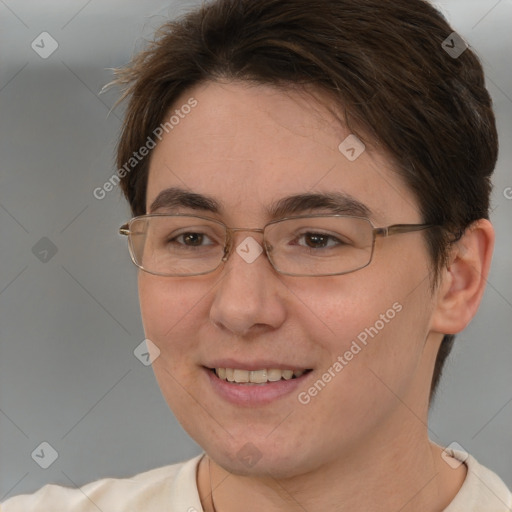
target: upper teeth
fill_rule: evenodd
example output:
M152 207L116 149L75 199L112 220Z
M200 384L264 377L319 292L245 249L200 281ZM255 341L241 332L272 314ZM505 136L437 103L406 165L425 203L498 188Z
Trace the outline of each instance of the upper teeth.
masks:
M221 379L239 383L262 383L278 381L282 378L286 380L290 379L294 376L299 377L305 372L302 370L295 370L265 369L250 371L241 369L223 368L215 368L216 375Z

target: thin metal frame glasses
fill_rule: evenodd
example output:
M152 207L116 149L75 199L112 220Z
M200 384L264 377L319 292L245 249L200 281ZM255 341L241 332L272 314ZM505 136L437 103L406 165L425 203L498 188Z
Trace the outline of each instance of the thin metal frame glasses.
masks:
M262 228L230 228L219 220L199 215L177 214L156 214L136 216L119 228L119 234L128 236L130 256L134 264L142 270L154 275L170 277L182 277L202 275L212 273L228 260L234 248L234 233L240 231L263 233L263 241L262 248L272 266L279 274L302 277L313 277L342 275L354 272L368 266L374 257L376 237L387 237L398 234L424 230L437 226L432 224L397 224L376 228L368 218L344 215L303 215L271 221ZM203 256L205 262L208 257L215 263L200 272L181 271L166 272L159 269L155 258L146 257L146 261L151 261L149 266L144 263L143 253L147 250L151 256L156 251L168 258L169 244L174 243L172 250L176 253L171 257L197 265L205 246L187 246L183 244L176 245L175 239L184 235L203 235L206 228L216 231L218 245L216 254L210 249L210 255ZM293 231L293 236L310 236L312 240L327 239L337 240L335 246L319 247L308 247L300 245L291 236ZM185 230L176 230L171 233L163 232L157 236L157 224L161 224L170 218L175 218L177 222L191 220L182 226ZM153 245L146 247L149 231ZM293 227L301 227L302 233L294 232ZM337 267L340 271L333 272L325 270ZM290 271L301 267L305 272ZM320 224L307 226L308 221ZM323 271L314 270L322 267ZM196 224L202 222L202 226Z

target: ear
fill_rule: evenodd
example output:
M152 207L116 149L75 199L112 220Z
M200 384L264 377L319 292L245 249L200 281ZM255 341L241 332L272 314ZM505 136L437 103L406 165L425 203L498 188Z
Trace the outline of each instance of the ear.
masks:
M448 264L441 272L440 283L436 293L437 299L431 322L431 330L443 334L456 334L465 328L476 313L482 298L485 288L492 258L495 236L492 224L487 219L480 219L469 226L459 241L454 244L451 250Z

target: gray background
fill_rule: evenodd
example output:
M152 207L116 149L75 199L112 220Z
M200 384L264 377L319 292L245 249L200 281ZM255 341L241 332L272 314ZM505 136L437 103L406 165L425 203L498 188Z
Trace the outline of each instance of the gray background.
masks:
M48 482L74 486L107 476L124 476L189 458L201 450L182 431L161 396L151 370L134 357L133 351L144 338L138 307L135 267L130 263L125 240L116 234L118 226L129 218L129 211L117 188L100 201L92 195L115 171L113 156L122 116L121 108L108 113L117 98L116 90L97 96L102 86L113 78L108 68L123 65L165 19L183 12L195 2L96 0L48 1L0 0L0 222L1 236L0 263L0 501L12 495L33 491ZM485 65L489 89L494 99L501 138L500 160L496 171L492 218L497 231L497 245L488 287L479 313L469 328L460 335L446 369L441 389L431 413L431 437L444 446L455 440L512 486L512 267L512 200L511 151L512 115L511 34L512 4L511 0L445 0L437 3L455 28L477 52ZM42 31L48 31L60 46L51 56L44 60L30 46ZM58 459L47 469L40 468L30 454L45 440L58 452ZM46 262L40 260L44 249L49 250ZM53 256L48 238L57 251Z

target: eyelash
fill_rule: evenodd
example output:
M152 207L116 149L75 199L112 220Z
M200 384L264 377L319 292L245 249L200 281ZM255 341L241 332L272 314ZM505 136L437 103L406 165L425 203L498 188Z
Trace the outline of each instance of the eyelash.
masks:
M315 236L326 238L328 240L334 240L336 243L336 245L343 245L347 243L340 240L340 239L332 235L326 233L307 231L309 232L300 233L296 239L299 239L306 236L310 237ZM166 243L171 243L176 242L178 238L183 237L189 235L200 235L207 238L211 238L204 233L196 232L185 232L168 239ZM203 245L199 246L189 246L184 243L180 243L181 246L186 247L204 247ZM296 245L306 247L298 243L292 245ZM322 247L322 249L328 248L329 246L325 247ZM309 249L317 249L315 248L309 247Z

